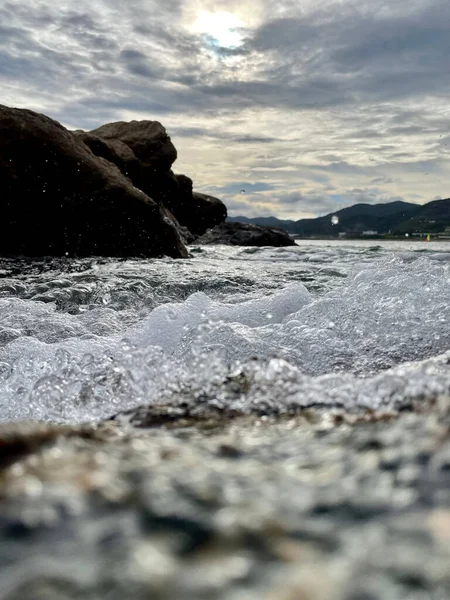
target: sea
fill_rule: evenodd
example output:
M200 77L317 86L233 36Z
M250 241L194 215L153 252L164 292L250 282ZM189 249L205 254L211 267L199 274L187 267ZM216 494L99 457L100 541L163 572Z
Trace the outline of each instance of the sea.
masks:
M217 408L238 410L242 413L281 414L312 406L337 406L351 411L360 409L401 408L415 401L450 394L450 241L298 240L296 247L272 248L213 246L190 246L190 259L44 258L40 259L0 258L0 420L4 422L29 420L72 424L98 422L142 405L201 400ZM244 379L247 383L230 391L229 382Z

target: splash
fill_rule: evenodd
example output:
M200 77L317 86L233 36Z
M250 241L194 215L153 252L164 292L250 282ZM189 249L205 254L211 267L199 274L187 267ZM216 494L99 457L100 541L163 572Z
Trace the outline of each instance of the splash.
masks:
M449 267L446 261L421 258L410 263L397 258L383 260L362 270L356 269L331 290L321 295L314 295L300 282L292 283L267 295L250 298L234 297L232 303L213 299L203 292L195 292L182 302L166 302L138 318L128 319L122 312L106 307L98 307L75 315L58 311L56 305L16 298L1 299L0 340L0 414L2 420L29 418L65 422L98 420L138 404L203 401L250 412L255 409L283 413L294 406L327 405L376 407L402 404L413 398L426 398L450 392L448 299L450 295Z

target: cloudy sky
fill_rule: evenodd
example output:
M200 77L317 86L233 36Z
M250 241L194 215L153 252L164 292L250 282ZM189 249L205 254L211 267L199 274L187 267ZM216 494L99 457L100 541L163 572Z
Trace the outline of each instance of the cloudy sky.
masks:
M0 7L0 104L30 108L47 114L70 128L90 129L114 120L149 119L162 121L180 154L173 170L192 176L196 189L225 199L230 215L274 215L288 219L322 215L361 201L375 203L399 199L419 203L450 196L450 1L444 0L116 0L2 0Z

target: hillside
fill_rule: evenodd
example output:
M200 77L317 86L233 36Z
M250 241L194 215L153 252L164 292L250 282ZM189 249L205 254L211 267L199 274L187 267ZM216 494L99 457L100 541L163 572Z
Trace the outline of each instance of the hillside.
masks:
M258 225L263 226L276 227L281 228L289 232L294 232L295 230L296 221L292 220L282 220L275 217L264 217L250 218L243 216L238 216L236 217L228 217L227 220L229 222L238 222Z
M360 203L314 219L303 219L296 221L278 219L274 217L257 218L237 217L230 217L229 220L283 228L292 234L301 237L329 236L333 237L341 233L357 235L365 231L376 231L381 234L398 229L403 222L411 220L423 207L416 204L399 201L389 203L372 205ZM333 225L332 216L338 217L338 223Z
M432 201L422 206L408 219L399 224L392 232L400 234L417 232L432 233L442 232L445 228L450 226L450 199L437 200Z

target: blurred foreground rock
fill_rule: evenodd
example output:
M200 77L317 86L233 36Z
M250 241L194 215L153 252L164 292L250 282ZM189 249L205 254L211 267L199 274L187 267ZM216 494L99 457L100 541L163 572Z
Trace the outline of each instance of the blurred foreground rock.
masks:
M450 598L450 399L443 398L408 412L360 412L351 414L341 410L306 410L290 417L220 415L198 422L170 418L170 406L154 409L151 429L138 429L111 421L96 428L11 424L0 429L3 450L19 443L28 450L11 457L0 472L0 588L4 600L146 599L161 600L239 600L414 600Z

